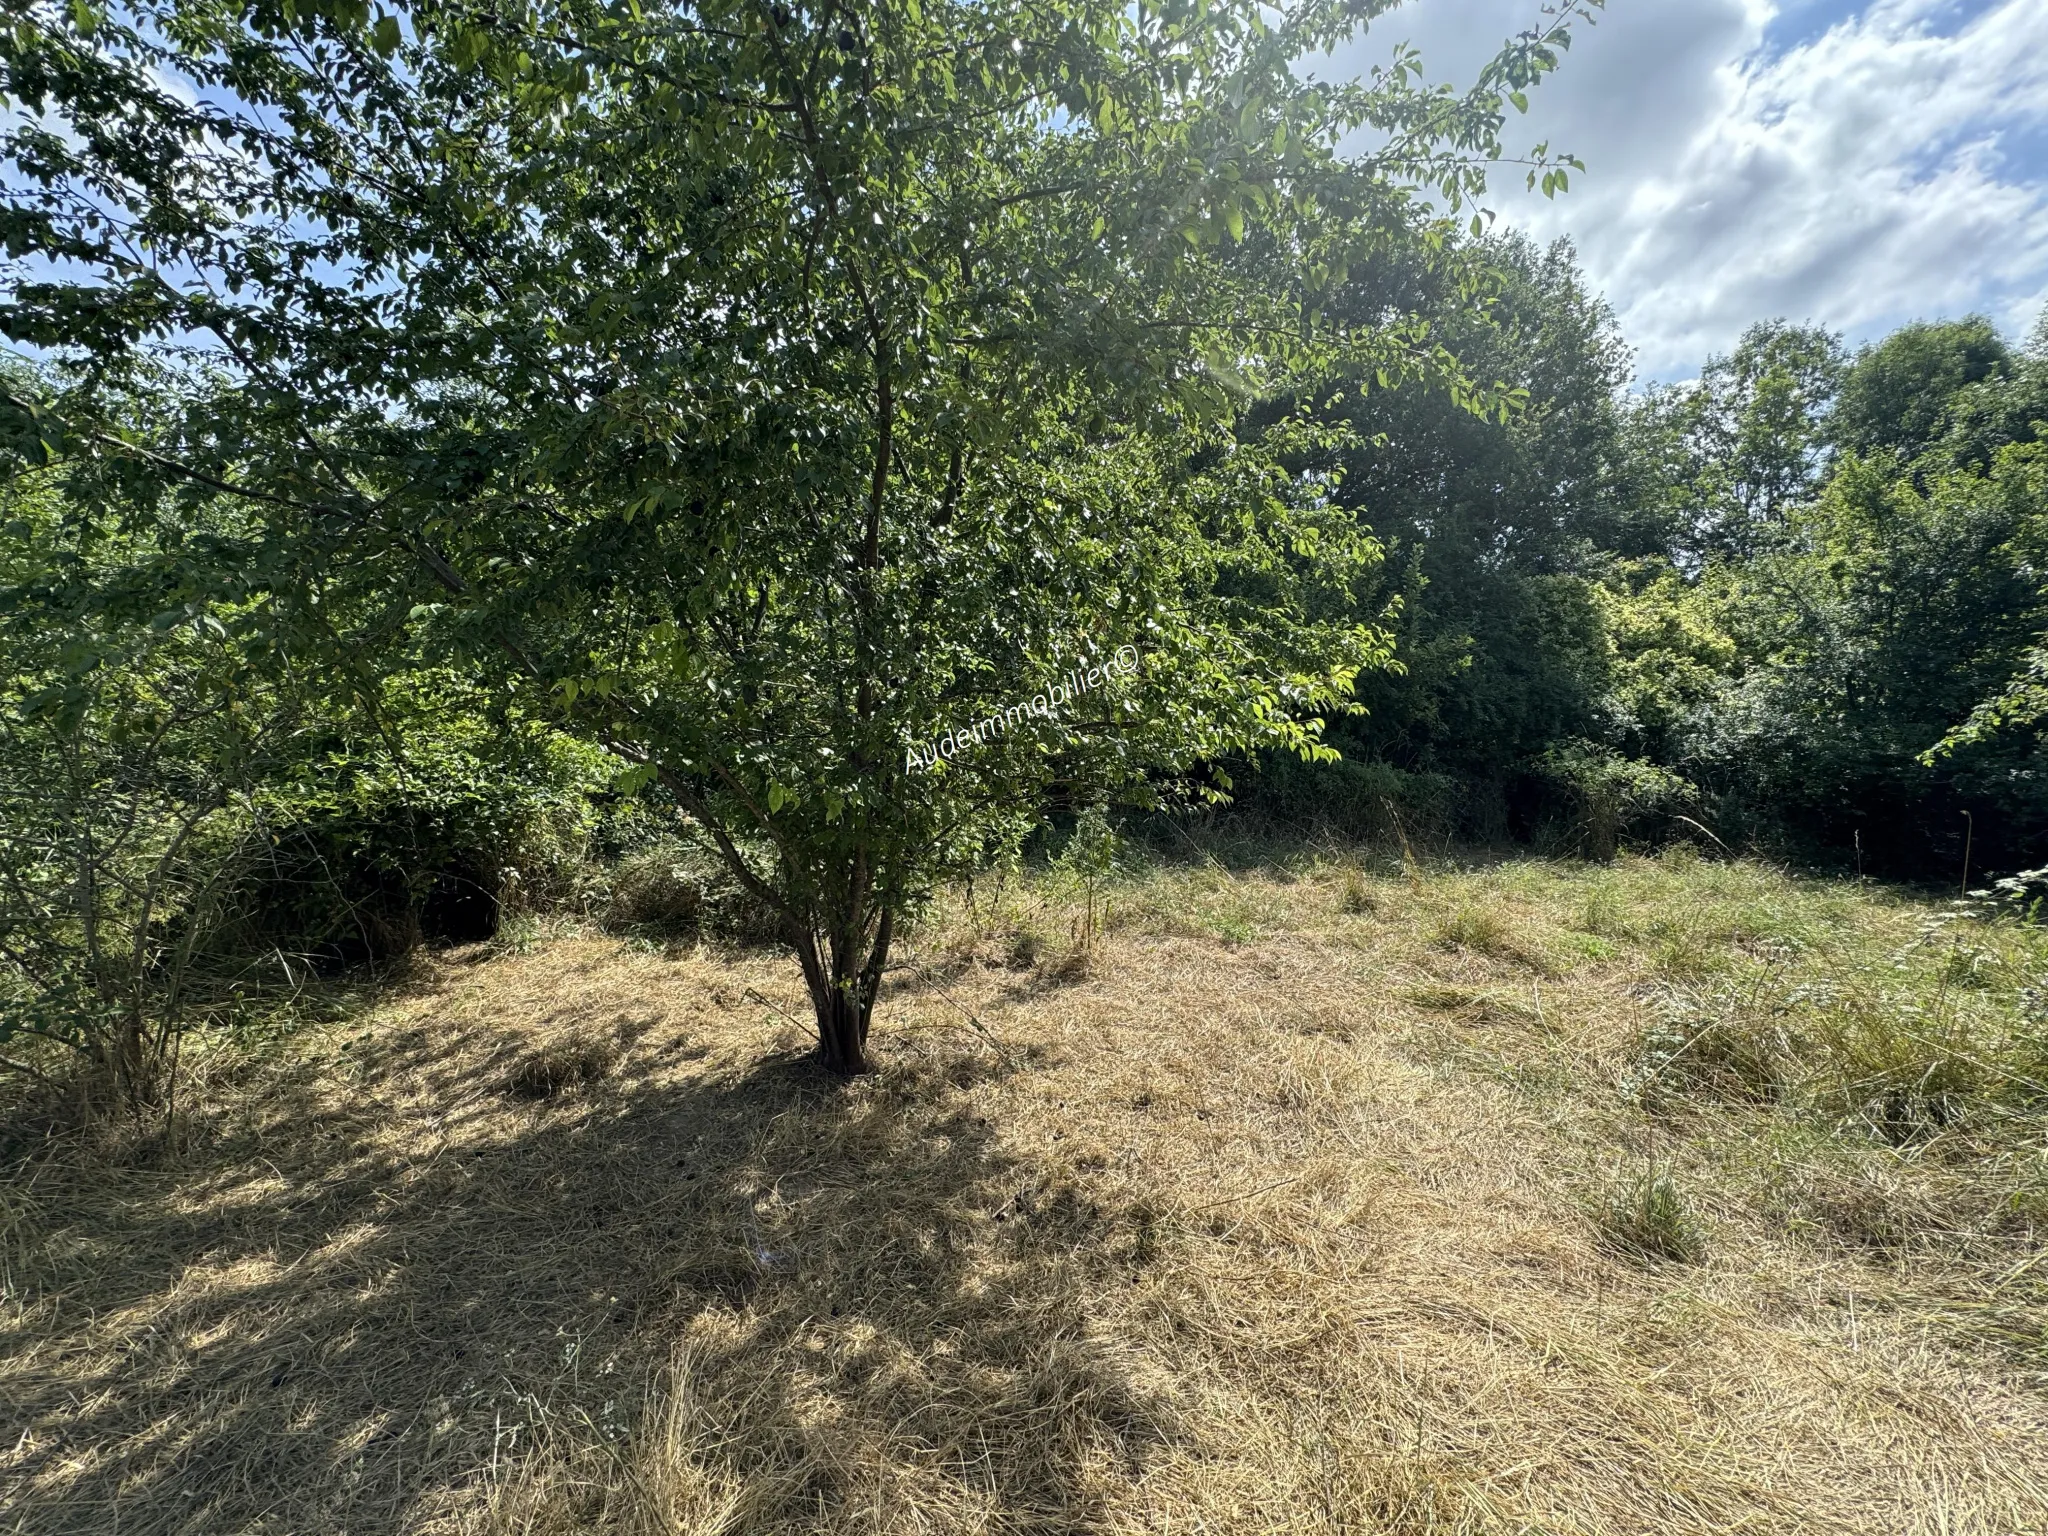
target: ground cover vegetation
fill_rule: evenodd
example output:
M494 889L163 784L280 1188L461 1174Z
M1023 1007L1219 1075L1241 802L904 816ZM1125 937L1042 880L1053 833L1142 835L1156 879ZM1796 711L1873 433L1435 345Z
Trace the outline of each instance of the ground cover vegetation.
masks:
M1363 82L1317 84L1319 55L1387 5L205 4L17 6L0 25L0 245L0 718L0 1498L23 1531L2039 1530L2048 1492L2042 1292L2048 885L2048 323L2023 343L1974 318L1920 322L1854 351L1818 327L1763 321L1688 384L1635 389L1626 341L1572 253L1489 228L1488 173L1565 190L1577 162L1510 129L1587 12L1546 11L1464 90L1433 89L1409 55ZM1015 707L1121 653L1137 673L1048 718ZM919 768L908 748L1009 710L1004 731Z
M1463 861L1249 842L1228 824L1161 831L1159 844L956 889L909 929L885 980L876 1072L842 1086L818 1069L801 975L776 952L524 918L491 943L434 952L357 1008L239 1048L212 1034L191 1049L179 1148L70 1137L7 1163L0 1464L10 1515L25 1531L1008 1532L2037 1532L2048 1501L2048 1338L2043 1335L2041 929L1984 902L1972 916L1883 887L1672 851L1656 859Z

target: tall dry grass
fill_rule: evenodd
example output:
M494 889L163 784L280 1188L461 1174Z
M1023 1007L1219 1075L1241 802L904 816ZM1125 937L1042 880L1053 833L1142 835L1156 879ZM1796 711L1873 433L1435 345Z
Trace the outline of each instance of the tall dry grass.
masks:
M2025 1086L2037 936L2003 924L1941 925L1908 899L1719 863L1397 865L1213 847L1111 879L1088 923L1067 886L1019 876L956 895L925 920L883 1000L880 1073L841 1088L803 1063L799 981L773 957L564 935L443 960L365 1017L209 1063L208 1113L155 1162L64 1143L16 1155L5 1178L4 1490L20 1532L1335 1532L2026 1531L2048 1530L2048 1413L2040 1352L2042 1147ZM1630 1190L1656 1188L1698 1245L1616 1242ZM1937 1124L1861 1112L1905 1083L1947 1096ZM1920 1058L1875 1043L1916 1036L1940 998L1963 1000Z

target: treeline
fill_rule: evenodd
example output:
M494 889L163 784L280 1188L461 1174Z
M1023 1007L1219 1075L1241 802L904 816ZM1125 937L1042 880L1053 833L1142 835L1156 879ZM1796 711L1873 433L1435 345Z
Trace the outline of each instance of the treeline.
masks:
M1563 242L1544 251L1512 236L1476 249L1495 278L1475 304L1466 267L1417 247L1357 278L1350 303L1417 308L1473 372L1528 392L1507 419L1484 419L1427 386L1345 395L1322 406L1357 429L1362 445L1341 456L1338 495L1387 545L1382 583L1365 607L1392 614L1400 668L1361 679L1361 714L1331 720L1343 764L1269 763L1247 798L1282 816L1383 830L1394 816L1462 838L1513 838L1604 857L1620 839L1681 835L1877 875L1958 880L1966 850L1979 874L2041 864L2048 830L2048 774L2039 736L2048 516L2048 323L2017 349L1982 319L1913 324L1851 353L1834 333L1775 321L1757 324L1693 383L1631 392L1627 344Z

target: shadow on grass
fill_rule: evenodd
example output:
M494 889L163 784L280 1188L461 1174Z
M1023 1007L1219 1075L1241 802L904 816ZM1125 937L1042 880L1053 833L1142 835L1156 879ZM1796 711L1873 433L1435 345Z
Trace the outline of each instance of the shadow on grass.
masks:
M1082 1327L1083 1299L1113 1265L1114 1216L1028 1197L1035 1176L1001 1151L971 1092L988 1063L904 1042L877 1076L843 1087L803 1060L722 1058L686 1032L596 1011L622 1053L615 1075L528 1105L503 1092L511 1038L487 1025L392 1036L352 1066L297 1064L264 1087L248 1123L168 1170L106 1168L52 1149L0 1173L15 1214L0 1396L0 1499L19 1533L379 1532L488 1526L516 1495L520 1529L688 1529L683 1513L655 1507L689 1475L727 1487L725 1530L836 1529L856 1499L910 1499L942 1529L1081 1530L1099 1515L1084 1468L1140 1458L1160 1419ZM686 1391L707 1437L702 1466L664 1468L652 1405ZM568 1445L624 1470L606 1488L535 1465Z

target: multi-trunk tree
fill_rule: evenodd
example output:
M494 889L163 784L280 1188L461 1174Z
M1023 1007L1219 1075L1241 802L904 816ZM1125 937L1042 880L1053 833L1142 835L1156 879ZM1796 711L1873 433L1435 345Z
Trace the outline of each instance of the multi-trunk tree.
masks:
M342 680L453 660L617 753L625 787L662 785L780 920L810 985L825 1062L858 1072L895 919L938 880L1024 833L1053 799L1156 794L1168 775L1231 748L1322 749L1315 722L1389 655L1384 631L1355 617L1378 547L1304 463L1327 459L1331 428L1240 414L1252 396L1434 377L1474 409L1501 409L1506 392L1473 387L1416 316L1334 312L1325 301L1366 252L1421 237L1480 192L1509 108L1557 60L1575 4L1510 43L1467 93L1426 88L1409 54L1362 82L1316 84L1306 64L1389 7L1390 0L1128 4L1121 0L787 4L739 0L439 0L375 10L354 0L76 2L20 8L0 30L0 89L14 113L0 231L13 266L4 333L71 364L53 390L8 389L4 427L20 463L62 462L80 516L154 517L178 583L170 619L249 625ZM1126 646L1144 658L1137 678L922 770L905 748L1020 702ZM1538 150L1529 177L1562 173Z

